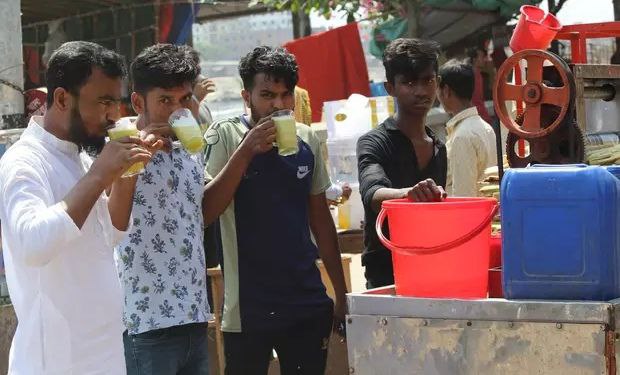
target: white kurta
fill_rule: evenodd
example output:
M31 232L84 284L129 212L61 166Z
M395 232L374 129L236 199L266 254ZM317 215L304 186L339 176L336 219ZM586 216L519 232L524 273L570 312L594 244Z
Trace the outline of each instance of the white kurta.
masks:
M80 230L59 203L85 174L93 161L87 154L79 152L75 144L60 140L42 128L42 117L33 117L20 140L11 147L0 160L0 218L7 279L10 294L18 319L18 327L12 343L9 361L9 375L67 374L126 374L122 336L122 294L113 259L113 247L126 234L113 228L107 205L107 197L103 193Z

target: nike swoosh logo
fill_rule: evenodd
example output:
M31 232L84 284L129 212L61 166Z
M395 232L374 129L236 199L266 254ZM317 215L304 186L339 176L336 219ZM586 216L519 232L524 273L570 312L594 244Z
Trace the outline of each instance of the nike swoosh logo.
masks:
M310 171L297 171L297 177L298 179L302 179L307 175L308 175Z

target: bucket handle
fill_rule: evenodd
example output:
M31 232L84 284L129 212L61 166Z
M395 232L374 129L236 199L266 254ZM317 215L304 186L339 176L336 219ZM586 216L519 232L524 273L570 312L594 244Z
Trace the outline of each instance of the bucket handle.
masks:
M433 254L445 251L462 245L476 236L489 226L496 214L499 208L499 204L496 204L490 214L486 217L482 223L470 232L463 236L447 243L431 247L399 247L386 238L382 230L382 225L385 220L387 213L387 211L382 207L376 222L376 230L378 237L382 244L392 251L398 253L405 255L411 255L411 253L422 254Z

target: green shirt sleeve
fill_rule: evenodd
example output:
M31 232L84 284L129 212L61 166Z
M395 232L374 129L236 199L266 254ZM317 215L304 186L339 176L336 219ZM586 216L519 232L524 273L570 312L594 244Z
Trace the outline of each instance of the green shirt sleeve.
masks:
M212 180L225 166L231 155L229 151L231 147L231 139L228 139L231 132L226 128L229 124L225 121L215 123L207 130L204 137L207 144L205 155L205 178L208 180Z
M324 193L331 185L331 183L325 162L322 153L319 139L309 126L297 123L298 133L303 140L308 143L314 155L314 167L312 180L311 193L313 195Z

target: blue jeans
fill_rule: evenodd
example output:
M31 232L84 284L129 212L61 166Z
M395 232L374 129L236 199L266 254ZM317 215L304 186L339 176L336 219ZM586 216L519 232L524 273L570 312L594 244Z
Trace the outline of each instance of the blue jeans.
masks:
M127 375L208 375L207 330L207 323L195 323L150 331L135 335L129 335L126 330L123 335L127 371Z

